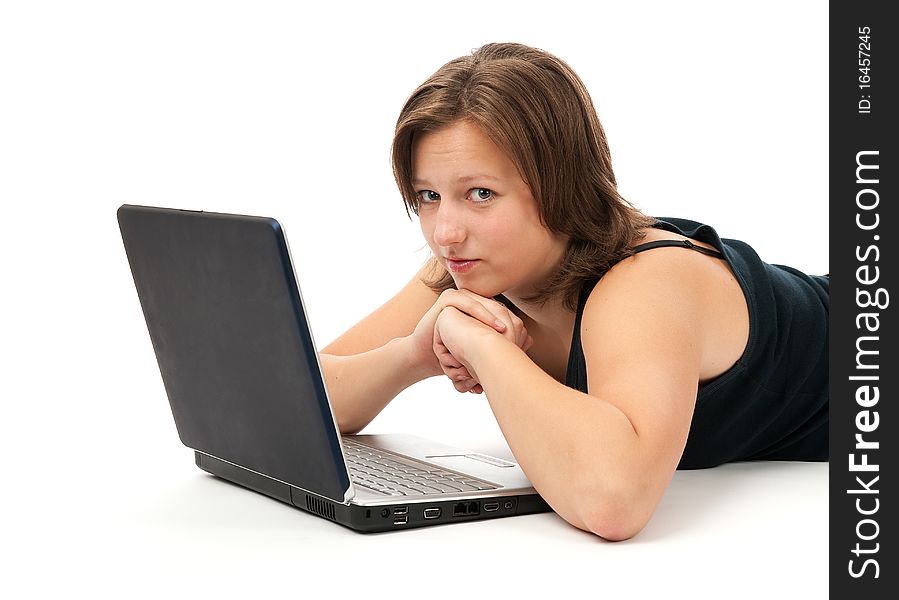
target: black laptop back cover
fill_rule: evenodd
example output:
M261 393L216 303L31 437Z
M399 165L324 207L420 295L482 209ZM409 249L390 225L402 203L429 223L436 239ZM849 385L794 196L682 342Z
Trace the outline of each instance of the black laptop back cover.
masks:
M283 231L274 219L123 205L118 212L119 224L131 269L180 438L185 446L341 502L349 483L333 419L320 375L316 352L303 309Z

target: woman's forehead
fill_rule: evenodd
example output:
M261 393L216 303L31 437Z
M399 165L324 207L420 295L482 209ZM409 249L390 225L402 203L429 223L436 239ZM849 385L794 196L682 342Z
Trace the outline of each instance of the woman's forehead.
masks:
M459 121L432 131L417 135L412 147L412 174L414 180L447 175L456 179L484 176L499 178L517 175L517 171L511 159L476 125L468 121Z

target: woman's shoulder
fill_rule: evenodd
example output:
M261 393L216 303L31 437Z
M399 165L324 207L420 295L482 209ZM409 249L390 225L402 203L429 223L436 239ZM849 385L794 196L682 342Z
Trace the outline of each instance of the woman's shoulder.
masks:
M602 344L612 331L625 332L630 336L658 339L674 334L667 344L693 344L701 348L702 362L700 369L701 380L709 379L730 368L741 356L748 340L749 314L747 302L741 287L727 261L683 245L654 247L624 259L612 267L589 293L583 309L582 334L585 354L590 344ZM693 245L715 250L715 246L669 231L650 228L638 245L665 240L681 241L689 238Z
M640 236L633 245L634 254L618 262L609 269L591 290L587 302L587 306L596 306L596 300L609 296L630 296L630 300L647 300L683 292L692 297L698 288L708 284L710 278L720 277L724 274L732 274L727 262L680 244L664 245L651 245L655 242L682 242L689 239L691 245L717 252L715 245L693 239L676 232L655 228L646 228L640 232Z
M643 309L673 301L684 302L683 309L702 300L698 293L711 275L721 269L720 265L712 265L715 259L690 250L684 246L658 246L629 256L613 265L589 292L584 308L585 314L604 314L610 307L639 306ZM652 229L646 231L635 247L656 242L669 240L679 242L689 238L671 232ZM714 249L707 244L693 243Z

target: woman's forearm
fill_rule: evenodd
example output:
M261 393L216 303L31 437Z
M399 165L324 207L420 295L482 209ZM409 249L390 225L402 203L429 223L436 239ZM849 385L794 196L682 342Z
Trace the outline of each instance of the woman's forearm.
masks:
M639 439L626 415L610 403L566 387L543 372L519 349L496 336L486 335L477 343L473 343L466 354L482 385L498 423L517 460L537 489L561 516L577 527L597 533L609 539L621 539L633 535L649 516L641 498L635 498L635 491L639 490L642 464Z
M356 433L366 426L396 395L411 385L435 374L427 371L415 363L408 338L395 338L383 346L360 354L342 356L320 353L320 360L333 410L341 433Z

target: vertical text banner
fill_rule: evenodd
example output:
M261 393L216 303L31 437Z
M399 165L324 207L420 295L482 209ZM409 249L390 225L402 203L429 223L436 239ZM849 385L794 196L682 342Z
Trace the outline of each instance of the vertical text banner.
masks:
M899 176L895 114L899 107L897 94L899 21L886 15L886 4L837 0L830 4L830 106L830 151L829 155L831 303L830 330L830 586L832 598L894 598L899 585L899 562L896 549L899 539L896 529L899 434L897 406L899 399L896 311L899 258L896 251L899 223L896 208Z

